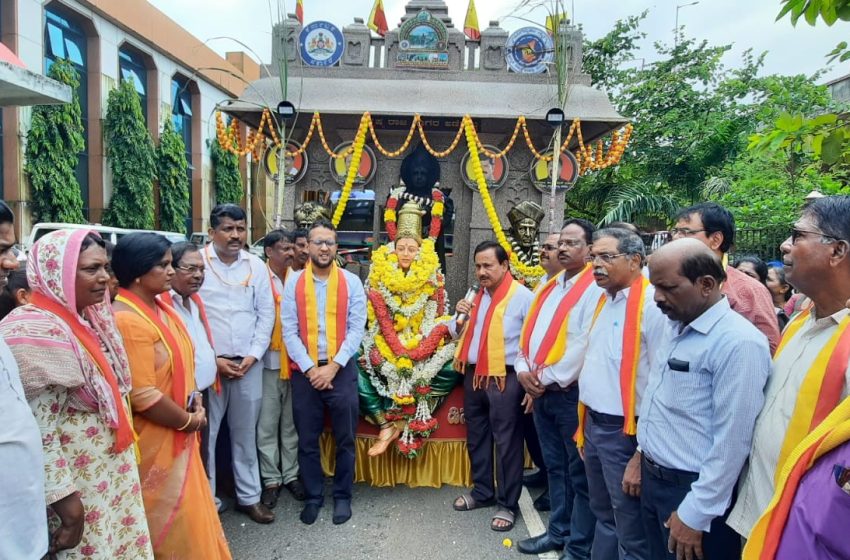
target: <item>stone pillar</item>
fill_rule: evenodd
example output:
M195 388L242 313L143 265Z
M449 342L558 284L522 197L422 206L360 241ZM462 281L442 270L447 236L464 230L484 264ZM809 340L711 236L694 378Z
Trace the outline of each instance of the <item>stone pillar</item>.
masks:
M293 63L297 60L298 54L298 40L302 27L300 23L294 14L288 14L286 20L282 23L277 24L273 27L272 48L272 59L269 67L272 74L279 75L279 63L283 58L285 53L287 63Z
M498 21L490 21L490 26L481 32L480 50L480 69L487 71L495 71L497 72L506 70L506 43L509 35L507 31L500 28Z
M344 27L343 33L345 44L345 48L341 63L342 66L369 66L369 60L371 37L370 29L364 24L363 18L354 18L354 23Z

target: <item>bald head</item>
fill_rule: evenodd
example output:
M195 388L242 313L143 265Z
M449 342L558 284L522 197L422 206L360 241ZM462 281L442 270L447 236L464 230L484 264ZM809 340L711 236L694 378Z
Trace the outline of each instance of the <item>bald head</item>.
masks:
M726 276L721 260L712 250L699 240L688 238L682 238L667 244L652 254L649 260L650 280L655 287L655 301L661 311L670 318L687 324L696 318L721 299L720 287Z

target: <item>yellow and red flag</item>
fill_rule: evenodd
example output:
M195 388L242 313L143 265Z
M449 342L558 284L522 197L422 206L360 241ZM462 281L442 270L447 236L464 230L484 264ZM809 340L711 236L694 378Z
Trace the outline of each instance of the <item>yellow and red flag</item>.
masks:
M304 20L304 15L303 4L302 0L296 0L296 4L295 11L296 17L303 26Z
M388 30L388 26L385 14L382 0L375 0L372 10L371 10L367 25L369 29L373 30L379 35L384 37Z
M567 19L567 14L559 12L553 15L548 15L546 19L546 29L549 35L553 36L562 23Z
M464 32L469 39L475 41L479 41L481 36L478 21L474 0L469 0L468 8L466 14L464 25Z

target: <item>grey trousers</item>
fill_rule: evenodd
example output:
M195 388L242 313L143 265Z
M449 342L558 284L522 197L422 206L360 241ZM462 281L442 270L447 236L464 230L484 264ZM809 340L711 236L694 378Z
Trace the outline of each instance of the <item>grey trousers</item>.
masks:
M590 507L596 518L595 534L591 554L591 560L650 560L648 544L641 514L641 500L623 493L622 482L626 466L636 451L636 437L623 434L623 417L601 417L588 411L586 418L585 437L585 466L588 484Z
M297 459L298 439L293 418L291 381L280 379L280 369L271 369L263 368L263 376L262 399L257 430L257 444L259 459L260 474L264 487L278 486L292 482L298 478L298 464Z
M257 361L242 378L234 380L221 378L222 389L220 395L211 389L208 410L209 438L208 443L209 470L208 474L213 495L216 491L216 466L215 451L217 439L223 418L227 415L231 443L232 461L238 504L243 505L251 505L259 502L261 490L256 443L256 433L262 395L262 361Z

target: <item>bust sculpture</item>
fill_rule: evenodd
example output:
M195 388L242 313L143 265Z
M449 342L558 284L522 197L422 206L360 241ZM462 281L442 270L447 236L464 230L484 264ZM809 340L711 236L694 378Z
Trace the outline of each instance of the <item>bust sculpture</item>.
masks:
M523 264L534 265L539 264L539 255L538 238L540 225L545 215L544 211L540 205L532 201L522 201L513 207L508 213L508 219L511 225L509 234L512 250Z
M331 220L331 213L329 208L317 202L311 201L301 203L295 207L294 214L294 218L297 228L306 230L315 223L319 219Z

